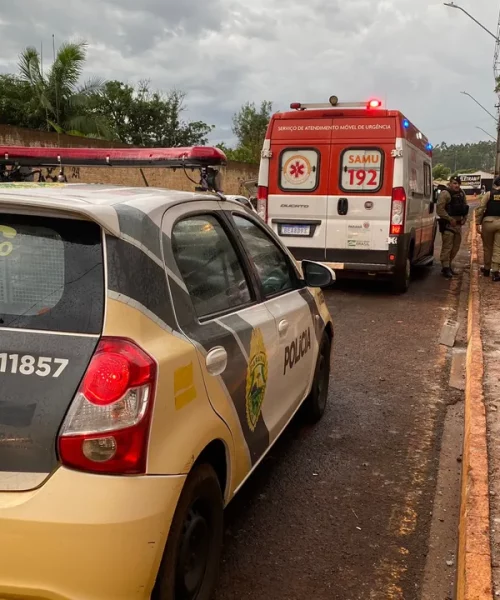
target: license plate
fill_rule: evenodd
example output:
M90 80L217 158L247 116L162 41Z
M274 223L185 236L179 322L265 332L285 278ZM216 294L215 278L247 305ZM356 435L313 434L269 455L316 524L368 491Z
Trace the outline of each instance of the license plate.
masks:
M310 225L281 225L281 234L291 236L310 236Z

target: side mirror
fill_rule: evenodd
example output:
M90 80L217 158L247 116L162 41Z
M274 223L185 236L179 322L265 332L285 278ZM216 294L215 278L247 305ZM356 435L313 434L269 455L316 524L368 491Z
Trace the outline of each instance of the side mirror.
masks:
M301 264L304 281L308 287L319 288L327 287L333 284L336 280L335 272L330 268L323 264L307 260L303 260Z

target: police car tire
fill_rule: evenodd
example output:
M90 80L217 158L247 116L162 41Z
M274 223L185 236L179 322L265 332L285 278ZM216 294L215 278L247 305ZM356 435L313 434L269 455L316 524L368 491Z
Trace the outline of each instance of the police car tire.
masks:
M309 423L314 424L321 419L325 412L328 398L328 391L331 367L331 342L330 338L326 332L324 332L320 344L311 391L303 406L305 420Z
M199 589L195 596L190 596L195 600L211 600L218 578L219 567L223 538L223 497L217 476L213 468L208 464L201 464L194 467L186 481L179 500L172 522L163 557L152 596L152 600L176 600L180 597L191 597L183 591L179 596L179 588L182 584L178 575L178 565L179 559L182 554L183 538L196 517L202 514L208 531L206 565Z

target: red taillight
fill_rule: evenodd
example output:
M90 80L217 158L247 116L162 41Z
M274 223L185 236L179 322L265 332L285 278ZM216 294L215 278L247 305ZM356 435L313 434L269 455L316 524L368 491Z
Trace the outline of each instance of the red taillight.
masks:
M400 235L404 233L406 206L406 201L407 199L405 190L403 187L393 188L392 199L391 214L390 235Z
M59 439L59 455L64 465L74 469L111 474L137 474L145 472L150 420L157 370L155 361L133 342L119 338L103 338L98 346L63 425Z
M257 211L260 217L265 221L267 221L268 211L268 186L258 186L257 195Z

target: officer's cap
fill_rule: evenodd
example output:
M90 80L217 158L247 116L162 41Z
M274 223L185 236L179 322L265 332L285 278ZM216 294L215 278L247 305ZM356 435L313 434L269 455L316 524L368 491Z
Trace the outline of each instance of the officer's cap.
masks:
M460 186L462 183L461 178L458 176L452 176L450 179L450 183L458 183Z

